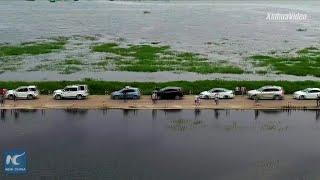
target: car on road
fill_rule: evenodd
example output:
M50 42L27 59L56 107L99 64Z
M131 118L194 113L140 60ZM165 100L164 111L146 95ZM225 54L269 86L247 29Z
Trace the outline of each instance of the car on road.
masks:
M229 90L224 88L213 88L213 89L206 91L201 92L199 96L200 98L204 99L208 99L215 98L216 95L219 99L229 99L234 98L235 95L233 90Z
M269 99L280 100L284 98L284 91L282 87L278 86L264 86L258 89L254 90L252 90L248 91L248 98L253 99L255 99L257 97L260 99Z
M89 91L87 85L70 85L68 86L67 86L63 89L59 89L54 91L53 95L54 99L58 100L65 99L77 99L79 100L87 98L89 95Z
M16 89L12 90L8 90L5 95L6 98L11 99L17 98L18 99L29 99L29 100L37 98L39 94L39 92L36 86L32 85L28 86L23 86L19 87Z
M163 88L159 90L155 90L154 93L156 93L158 99L182 99L183 95L183 91L181 87L166 87L164 88Z
M112 92L111 95L111 99L140 99L141 95L141 93L139 89L139 88L132 87L128 86L126 86L126 87L120 90Z
M306 88L306 89L294 92L293 97L296 99L302 100L307 99L317 99L320 94L320 88Z

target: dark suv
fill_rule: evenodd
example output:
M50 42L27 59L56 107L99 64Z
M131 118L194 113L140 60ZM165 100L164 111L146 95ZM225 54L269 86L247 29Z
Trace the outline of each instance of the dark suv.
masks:
M154 91L157 95L158 99L181 99L183 96L183 92L181 88L179 87L166 87L164 88L163 88L159 90Z

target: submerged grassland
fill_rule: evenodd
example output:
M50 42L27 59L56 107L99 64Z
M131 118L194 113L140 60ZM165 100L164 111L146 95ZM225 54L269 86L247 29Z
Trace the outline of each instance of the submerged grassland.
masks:
M262 55L254 55L249 58L250 62L256 67L264 68L259 72L273 72L281 74L287 74L301 76L305 76L310 75L320 77L320 49L316 47L308 47L303 49L299 50L293 55L280 55L276 56Z
M247 56L243 56L241 63L232 63L224 59L213 58L209 55L181 50L176 50L160 42L149 42L134 44L130 44L124 39L105 39L99 35L91 36L75 35L68 37L60 37L44 39L32 42L26 42L18 44L0 44L0 74L6 72L14 72L41 71L45 72L52 71L62 74L70 74L83 71L88 72L121 71L144 72L149 72L168 71L180 73L181 72L193 72L201 74L219 73L228 74L256 73L261 74L284 74L300 76L305 76L309 75L313 76L320 77L320 49L316 47L310 47L294 51L279 53L274 52L270 54Z
M100 68L107 68L104 66L110 66L110 64L114 64L115 70L125 71L146 72L169 71L184 71L202 73L204 74L209 73L227 73L240 74L244 72L240 67L233 66L229 64L224 61L211 61L202 55L196 53L188 52L184 52L174 51L170 49L170 46L160 46L145 44L138 45L134 45L130 44L126 46L121 46L116 43L107 43L99 45L93 46L92 49L95 52L102 52L107 53L106 59L99 62L95 64Z
M63 49L63 48L67 41L67 39L62 37L58 37L60 38L55 38L48 42L27 42L16 45L1 45L0 48L0 57L9 56L29 55L36 55L50 53L59 50Z
M32 56L51 53L56 52L63 49L66 43L67 43L67 39L63 37L59 37L57 38L53 38L47 41L30 42L26 42L19 44L14 45L4 44L0 45L0 73L2 73L6 71L16 71L20 69L25 63L23 60L24 55L25 56Z

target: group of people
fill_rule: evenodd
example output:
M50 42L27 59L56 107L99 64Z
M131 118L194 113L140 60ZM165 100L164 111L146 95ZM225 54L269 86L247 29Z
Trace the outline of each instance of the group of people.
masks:
M196 106L199 106L201 102L200 96L198 95L196 95L194 101ZM213 98L215 104L218 105L219 103L219 95L217 94L215 94Z
M238 95L246 95L247 91L246 87L238 87L238 85L235 89L235 94Z

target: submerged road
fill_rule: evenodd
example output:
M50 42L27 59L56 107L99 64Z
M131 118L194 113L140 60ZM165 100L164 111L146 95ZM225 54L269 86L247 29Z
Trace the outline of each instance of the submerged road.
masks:
M11 100L6 100L4 106L0 107L0 109L103 109L107 108L124 109L193 109L197 108L202 109L320 109L316 105L316 100L297 100L293 99L291 95L286 95L284 100L261 100L257 103L253 100L248 99L246 96L237 96L233 99L228 99L220 100L218 105L215 104L214 100L202 100L199 106L194 105L194 96L192 95L185 96L182 100L158 100L155 104L151 101L150 96L143 96L138 100L114 100L110 99L110 96L98 95L92 95L88 98L83 100L55 100L49 95L41 95L38 99L32 100L19 100L15 101Z

